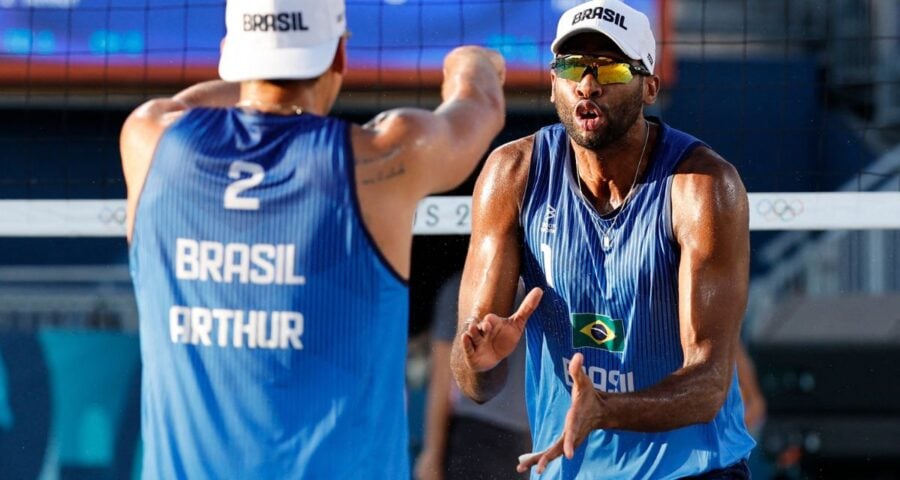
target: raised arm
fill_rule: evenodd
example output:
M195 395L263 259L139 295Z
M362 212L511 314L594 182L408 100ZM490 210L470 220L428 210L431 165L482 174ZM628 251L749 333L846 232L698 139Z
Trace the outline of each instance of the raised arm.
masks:
M352 137L357 191L364 221L376 244L392 267L403 277L408 277L412 239L410 230L419 201L429 194L453 188L466 179L479 163L494 137L502 127L504 119L504 103L502 89L504 66L502 57L494 51L478 47L468 46L455 49L445 59L445 80L442 88L443 102L433 111L412 108L392 110L381 114L365 125L353 127Z
M451 367L461 390L475 401L484 402L493 397L504 386L507 370L505 359L515 348L524 330L525 322L540 301L540 290L530 292L516 312L510 315L517 287L520 268L519 212L521 207L520 203L527 179L532 138L528 137L503 146L491 154L477 182L473 196L472 235L461 284L458 333L451 354Z
M504 61L497 52L476 46L467 46L454 49L444 60L444 80L442 86L442 103L433 111L411 108L402 108L385 112L354 132L354 146L359 167L373 171L368 177L381 181L387 177L395 180L390 187L395 195L406 192L408 197L417 200L429 194L449 190L457 186L471 174L504 124L505 106L502 86L505 75Z

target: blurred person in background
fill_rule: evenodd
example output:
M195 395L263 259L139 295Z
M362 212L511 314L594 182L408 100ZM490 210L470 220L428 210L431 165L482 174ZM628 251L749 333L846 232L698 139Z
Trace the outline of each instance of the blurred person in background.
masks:
M410 477L404 393L404 370L408 323L408 293L413 217L420 198L456 187L473 171L504 122L504 60L496 53L474 45L455 49L445 57L441 104L433 111L409 108L386 111L362 127L329 116L347 68L346 14L343 0L230 0L226 7L226 29L219 69L222 80L196 85L170 98L149 101L130 114L121 131L121 154L127 186L127 233L130 244L130 266L139 310L142 363L143 477L148 479L253 478L357 478L393 480Z
M765 423L767 412L767 403L760 387L755 366L743 343L739 343L736 358L737 372L744 408L744 422L749 432L757 438Z
M417 480L506 480L518 477L512 468L521 452L529 451L531 446L524 396L524 345L520 345L508 358L510 373L506 385L492 400L480 405L463 395L455 385L450 368L450 352L457 333L458 303L461 271L450 276L439 290L435 303L431 329L431 359L425 419L424 447L418 457L414 473ZM517 300L521 299L524 290L520 288ZM527 478L527 475L519 474L518 478Z

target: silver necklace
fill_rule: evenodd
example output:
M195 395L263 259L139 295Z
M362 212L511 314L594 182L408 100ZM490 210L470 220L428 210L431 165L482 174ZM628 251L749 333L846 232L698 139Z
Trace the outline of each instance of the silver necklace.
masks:
M601 230L602 237L601 244L604 251L610 251L613 241L612 234L619 216L623 212L628 201L633 193L643 160L645 151L648 143L650 130L649 127L649 122L645 119L645 136L632 184L617 211L612 218L609 227L603 228L602 224L594 220L595 225ZM582 196L586 200L583 191L579 168L576 160L575 164L579 190Z
M299 115L303 113L303 108L296 105L286 105L261 101L254 99L246 99L235 104L235 106L242 108L250 108L267 112L290 112L294 114Z

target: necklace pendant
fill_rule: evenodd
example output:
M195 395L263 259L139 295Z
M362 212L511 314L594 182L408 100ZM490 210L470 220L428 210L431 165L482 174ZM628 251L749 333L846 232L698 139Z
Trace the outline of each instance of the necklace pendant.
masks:
M603 234L602 239L602 247L604 251L608 251L611 249L612 245L612 241L611 237L607 234Z

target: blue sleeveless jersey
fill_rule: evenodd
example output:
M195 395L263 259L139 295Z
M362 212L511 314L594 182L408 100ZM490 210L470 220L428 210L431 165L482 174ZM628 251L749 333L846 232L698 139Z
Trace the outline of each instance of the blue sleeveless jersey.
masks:
M144 447L143 478L326 479L396 479L409 477L404 373L408 319L408 288L380 255L363 224L354 187L353 158L347 123L314 115L280 116L222 109L192 109L166 131L159 142L139 203L130 258L140 317L140 340L143 364L142 420Z
M677 285L679 251L671 229L671 182L676 166L700 141L660 123L659 135L645 176L615 220L601 217L580 193L573 171L574 154L564 127L559 124L544 128L536 134L521 220L525 238L522 274L527 287L542 287L545 293L541 304L526 326L527 351L526 390L535 452L549 447L563 431L566 413L571 404L571 378L568 374L568 363L576 351L584 355L586 372L596 389L608 392L631 392L651 387L682 366L683 356L679 336ZM564 479L674 479L730 465L747 457L754 444L743 425L743 408L735 374L727 399L714 421L659 433L600 430L592 432L571 460L553 461L541 478ZM610 246L604 250L603 235L609 234Z

